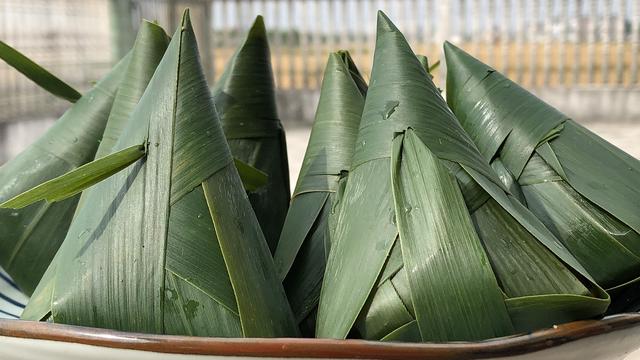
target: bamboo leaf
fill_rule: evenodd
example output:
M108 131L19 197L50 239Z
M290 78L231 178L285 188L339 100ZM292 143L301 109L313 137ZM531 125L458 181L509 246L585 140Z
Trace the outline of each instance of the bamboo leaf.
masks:
M599 316L605 312L610 303L609 295L595 283L589 274L584 268L559 240L544 226L542 222L514 198L507 195L501 189L478 173L470 169L465 169L492 198L483 208L475 212L473 216L480 235L492 261L494 271L501 282L508 277L510 282L526 284L527 295L503 284L508 297L506 303L514 325L517 331L529 331L568 321ZM503 232L496 236L490 236L499 222L508 227L509 233ZM562 265L548 255L549 251L561 261ZM487 223L487 214L493 218ZM500 259L501 264L495 264L496 259ZM564 270L562 266L566 266L568 271ZM499 247L504 247L502 253ZM514 220L521 225L517 226ZM578 280L584 285L579 285Z
M392 178L396 212L404 262L407 272L417 322L423 341L477 340L507 335L514 331L504 301L502 293L474 227L457 183L448 170L418 138L410 128L404 136L399 136L394 140L392 160Z
M244 187L246 191L255 191L264 186L268 183L268 175L264 172L257 169L234 157L234 163L242 181Z
M513 196L524 205L526 205L526 200L523 193L521 188L511 173L504 165L500 159L495 159L491 164L491 165L507 188L509 192Z
M166 289L171 295L171 301L167 301L165 306L165 326L170 333L198 336L223 336L242 337L243 333L238 320L238 315L210 297L191 284L170 271L166 272ZM207 308L206 312L200 311ZM210 324L216 324L215 328Z
M216 107L222 123L225 134L234 157L266 173L268 177L267 186L253 191L249 191L249 198L272 252L274 252L282 229L290 199L289 173L284 131L278 118L275 99L275 86L271 66L271 59L266 31L262 17L258 16L244 40L228 63L222 75L212 90Z
M331 215L331 205L333 201L334 194L328 194L327 202L323 206L299 251L290 271L283 282L290 304L298 322L300 323L315 312L319 299L322 281L326 263L327 248L330 248L331 238L331 233L329 227L329 219ZM313 328L311 328L311 333L306 335L313 336ZM308 319L308 321L315 323L315 319Z
M418 342L421 336L417 325L417 321L414 320L405 324L398 328L381 339L381 341L396 342Z
M128 61L127 57L80 99L42 136L16 157L0 167L0 202L4 202L35 186L72 170L91 160L95 153L102 135L114 97ZM78 201L77 197L57 204L36 204L19 210L1 209L0 214L0 256L0 264L14 279L22 291L30 296L64 238Z
M358 318L357 328L361 336L366 339L383 339L389 335L394 339L397 335L391 335L393 332L411 322L416 322L415 317L407 308L400 297L391 280L387 280L380 283L376 288L375 296L370 297L363 309L360 320ZM416 328L417 336L413 341L419 342L422 338L419 332Z
M11 211L11 214L21 214L35 208L40 208L31 222L22 228L26 230L19 239L19 251L12 252L10 263L15 263L19 268L14 276L18 278L29 277L31 282L30 289L26 292L31 293L49 263L63 240L74 213L77 209L76 204L82 206L82 196L79 202L76 198L54 204L46 204L34 205L19 211ZM103 151L109 143L109 134L114 134L113 129L118 128L114 116L124 105L137 102L133 92L125 90L137 82L144 82L138 88L142 87L143 91L166 46L167 41L165 32L157 26L150 23L143 22L134 50L114 69L113 74L117 69L117 76L123 80L118 80L114 98L112 93L110 94L113 105L109 104L111 110L101 142L98 137L91 139L89 150L96 152L96 158L100 158L101 150L104 157L108 153ZM87 94L87 100L80 100L77 105L84 101L83 109L77 112L78 121L85 121L92 118L90 109L99 110L107 89L103 87L102 91L92 91ZM140 72L146 69L140 58L148 59L159 52L154 63L151 59L146 67L151 67L146 81ZM72 153L85 153L80 148L83 142L74 137L70 141ZM49 306L51 295L34 294L33 298L40 298L45 299L43 304L48 310ZM54 176L59 175L74 168L64 168L50 174ZM30 307L34 307L39 301L30 301ZM52 289L50 285L42 284L41 288ZM158 36L154 38L154 34L160 34L161 41L157 41ZM23 191L38 183L32 183L26 188L22 188ZM36 311L46 314L49 310ZM67 136L70 132L66 130L63 136ZM67 119L67 113L60 121ZM15 216L8 221L16 221ZM49 179L36 179L41 182ZM102 121L107 119L105 113ZM51 228L57 229L52 233ZM50 279L52 275L44 277ZM90 160L86 158L83 162ZM51 267L56 268L52 263Z
M142 95L162 56L168 44L168 37L162 28L153 23L143 21L130 55L131 59L126 67L124 78L118 89L104 133L96 154L96 159L103 157L109 153L122 132L130 114ZM37 320L49 317L51 312L51 304L53 300L53 293L56 271L61 252L59 252L52 262L23 313L23 318ZM76 215L83 204L86 197L84 193L80 198Z
M96 153L95 159L101 158L111 153L115 143L121 135L124 128L127 124L130 116L147 86L166 49L168 42L168 37L162 28L153 23L143 21L127 63L124 70L124 76L118 87L104 132ZM57 263L61 257L59 252L53 259L23 313L24 319L39 320L44 318L50 313L56 276ZM138 138L140 142L138 144L146 143L146 136L145 132L148 127L144 119L138 124L142 134ZM84 204L86 199L86 191L80 197L75 213L77 214ZM73 213L69 213L68 218L70 222ZM60 205L53 204L52 208Z
M523 227L519 226L516 220L506 212L502 208L493 198L484 206L473 213L474 222L477 226L478 234L484 239L494 239L494 241L485 241L484 243L494 269L499 276L504 293L510 298L546 294L569 294L590 295L589 291L571 272L566 266L539 242ZM528 253L529 257L521 256Z
M318 312L317 337L342 338L346 337L373 289L397 236L390 175L391 144L394 133L412 127L423 142L433 145L432 151L440 158L467 164L484 173L498 185L499 180L486 161L482 159L475 146L459 125L435 86L402 35L386 16L380 12L378 16L378 32L370 87L368 91L343 202L335 232L335 241L328 259Z
M376 339L396 333L410 340L414 319L422 338L412 340L483 338L494 332L507 333L551 325L563 321L594 317L603 314L609 303L608 295L592 282L591 278L555 237L527 210L507 194L497 175L463 131L399 31L381 13L370 89L367 95L352 167L344 194L323 285L318 314L317 336L346 337L355 325L362 337ZM404 268L408 264L403 247L403 264L399 264L393 250L397 232L394 219L406 215L388 207L387 194L391 193L391 142L397 132L402 132L411 127L413 134L457 181L462 198L474 225L472 229L481 246L476 248L485 261L477 272L491 275L499 286L495 288L503 308L502 313L468 322L472 329L466 328L466 319L454 326L441 319L428 301L450 293L465 294L466 288L434 292L419 286L436 280L428 275L418 279L413 268ZM436 311L456 313L455 306L473 308L475 299L461 298L438 302L444 307ZM468 231L447 238L446 246L452 246L459 237L464 238ZM406 177L419 182L420 175L415 171ZM438 210L444 213L452 210L442 202ZM502 226L503 232L491 231L496 224ZM455 277L450 270L445 267L444 275ZM429 231L443 231L447 228L430 228ZM417 263L426 266L422 255ZM427 231L410 228L421 235ZM424 320L424 313L435 315ZM384 228L389 218L392 227ZM406 253L414 254L416 246ZM435 251L429 258L440 255ZM421 188L428 188L426 181Z
M528 159L539 143L544 138L567 118L552 107L537 107L537 99L530 96L526 90L502 77L496 70L476 60L470 61L470 57L450 43L445 42L445 54L447 62L447 100L448 104L487 160L493 159L501 147L500 153L506 155L501 157L503 164L518 178ZM503 107L497 107L481 101L474 109L473 113L465 111L483 98L489 92L498 99L509 102L508 111ZM498 121L500 113L509 114L505 121ZM520 117L527 120L520 122L525 126L514 126ZM471 90L464 95L458 90L464 87Z
M257 222L252 213L228 148L201 68L192 27L187 12L115 148L116 152L148 137L148 155L86 191L86 204L95 204L80 209L58 254L51 305L51 321L132 331L203 336L295 336L295 324ZM246 304L257 299L261 304ZM253 298L245 294L251 290ZM43 311L29 311L40 315Z
M236 299L219 243L213 220L208 215L209 209L203 188L199 187L172 206L169 220L165 269L165 285L168 292L165 301L164 319L165 331L169 333L208 336L242 336L242 328L240 324Z
M428 73L429 66L429 62L427 57L423 55L416 55L420 63L427 73Z
M84 165L60 177L46 182L20 195L20 198L14 198L0 205L0 207L20 208L35 202L45 199L49 202L59 201L74 195L88 187L108 177L142 157L146 152L146 144L136 145L112 154L108 154L119 137L125 124L147 85L168 43L168 37L162 28L151 22L143 21L122 81L116 94L102 139L96 153L96 161Z
M403 36L384 14L380 14L376 47L379 53L384 50L384 56L374 57L374 66L377 59L379 81L387 84L387 88L379 87L373 94L370 88L366 99L381 97L388 99L384 102L377 102L376 106L365 107L359 137L370 136L372 141L357 141L352 167L370 160L389 156L392 135L409 127L413 128L421 139L432 147L432 151L440 158L463 164L477 170L500 186L500 181L487 163L478 152L476 146L460 125L443 100L437 88L430 79L424 80L426 72L406 42ZM403 105L404 97L419 99L433 99L431 104L435 107L429 117L421 116L413 107ZM404 59L403 66L398 65L399 59ZM374 75L372 70L372 80Z
M56 96L74 103L80 99L82 95L76 90L41 66L36 63L20 52L0 40L0 58L45 90Z
M610 290L621 290L640 278L640 218L636 207L640 200L640 182L634 174L640 171L640 162L582 127L507 78L448 42L444 47L448 65L447 86L449 104L488 159L499 159L521 187L527 205L564 244L599 284ZM621 301L633 303L626 295Z
M120 137L130 118L131 114L138 103L164 54L169 43L169 37L163 29L155 23L143 20L140 25L134 45L131 51L131 59L122 82L118 89L100 145L96 153L96 160L112 153L113 148Z
M246 199L243 189L233 183L239 183L238 175L233 167L228 168L214 175L203 184L205 195L214 223L231 282L235 293L243 334L247 337L273 337L296 336L298 331L283 289L277 276L268 246L248 202L238 202L237 198ZM228 219L251 219L243 224Z
M636 233L640 233L640 216L637 211L637 206L640 202L640 161L599 137L574 121L567 121L560 135L549 143L566 174L566 181L582 195L632 228ZM618 173L620 176L611 176ZM593 183L596 178L598 183Z
M316 333L316 337L345 338L365 303L396 237L397 233L389 173L390 164L388 158L367 162L352 170L348 179L343 199L342 210L339 214L335 232L335 240L328 259L320 297Z
M604 211L586 201L557 174L541 157L534 155L525 168L520 180L529 208L544 222L551 228L559 232L567 247L575 256L586 264L599 283L606 288L612 288L636 279L640 273L640 235ZM583 219L581 226L576 228L573 224L578 219Z
M47 181L0 204L0 208L6 208L19 209L42 200L52 203L65 200L79 193L129 166L146 154L146 144L132 146L106 156L81 166L59 177ZM239 160L234 159L234 163L240 175L246 190L255 190L266 184L267 178L266 174L250 166Z
M144 145L137 145L125 149L97 160L81 166L61 176L43 183L19 195L0 204L0 208L10 208L19 209L39 201L45 200L49 203L61 201L69 198L81 192L85 189L107 178L123 169L142 157L146 152Z
M316 308L320 294L320 289L332 233L329 217L336 213L336 195L345 171L349 169L363 106L366 85L348 52L340 51L329 55L314 123L298 180L274 258L280 277L284 282L288 297L298 323L304 321Z
M438 60L430 66L428 68L428 72L429 74L433 74L433 73L440 65L441 61L439 60Z
M324 208L329 196L329 192L317 191L310 192L294 198L289 209L277 251L274 255L274 261L281 280L284 280L289 273L299 251L308 235Z
M440 60L436 61L435 63L430 65L427 57L423 55L417 55L417 57L420 63L427 73L431 75L432 79L433 77L433 72L438 68L440 64Z

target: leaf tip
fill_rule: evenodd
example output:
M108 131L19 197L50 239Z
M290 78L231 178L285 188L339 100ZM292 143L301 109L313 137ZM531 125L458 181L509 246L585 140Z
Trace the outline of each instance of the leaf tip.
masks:
M395 32L399 31L398 29L389 18L382 10L378 10L377 17L377 29L378 33L391 32Z
M450 42L449 41L445 41L443 45L443 46L445 57L448 61L463 54L463 50L462 50Z
M329 55L329 60L327 66L333 68L340 68L346 66L348 66L348 62L350 58L349 52L345 50L338 50L340 51L332 52Z
M190 9L188 8L186 8L183 13L181 24L181 28L182 26L183 30L185 29L191 29L192 27L191 21L190 18Z
M244 43L245 45L253 41L260 42L265 42L267 39L267 32L263 16L261 15L257 15L247 35L246 39Z
M453 71L453 69L469 69L473 68L475 70L483 69L490 72L496 71L488 65L483 63L462 49L447 41L443 44L445 58L447 65L448 69L451 69L450 73L456 74L456 71Z
M418 54L416 56L418 59L420 63L427 72L428 72L429 66L429 62L427 56Z

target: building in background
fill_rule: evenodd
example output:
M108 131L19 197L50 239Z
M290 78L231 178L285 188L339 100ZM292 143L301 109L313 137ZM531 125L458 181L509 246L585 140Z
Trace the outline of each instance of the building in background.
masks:
M370 71L374 43L376 10L383 9L401 28L416 52L427 55L433 63L442 58L442 42L448 39L495 67L562 110L580 120L621 121L640 120L640 84L639 80L640 36L640 0L0 0L0 39L19 49L79 89L84 90L109 69L116 58L127 50L135 36L135 30L141 18L156 20L172 34L184 7L190 7L208 77L211 82L218 76L256 15L264 15L269 31L280 104L280 114L286 124L305 124L312 120L327 52L347 48L365 74ZM13 155L63 112L69 104L53 98L2 62L0 71L0 162ZM435 76L440 87L444 86L444 64Z

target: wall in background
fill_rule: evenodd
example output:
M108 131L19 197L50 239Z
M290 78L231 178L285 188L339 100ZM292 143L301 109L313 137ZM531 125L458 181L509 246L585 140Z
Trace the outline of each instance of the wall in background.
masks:
M208 77L211 82L219 75L257 14L264 14L269 33L282 119L289 124L308 124L313 118L324 65L329 51L349 49L364 74L370 73L375 37L375 11L382 8L401 29L417 53L428 55L432 63L442 59L442 41L450 40L495 67L573 117L582 121L640 121L640 48L640 0L0 0L0 38L33 58L82 91L107 71L113 62L133 41L135 30L141 18L156 20L172 34L184 8L190 7ZM45 93L3 63L0 64L0 123L15 123L1 130L0 160L15 151L1 149L30 140L16 137L36 132L16 129L33 129L34 121L48 121L59 116L69 104ZM444 88L444 63L436 74L436 82ZM28 120L32 123L14 124Z

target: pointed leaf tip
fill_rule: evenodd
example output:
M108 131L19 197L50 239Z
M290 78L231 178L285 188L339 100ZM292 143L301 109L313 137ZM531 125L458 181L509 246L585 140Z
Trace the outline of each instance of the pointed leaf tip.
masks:
M377 29L378 33L387 32L394 32L399 31L398 29L384 12L380 10L378 10L377 19Z
M38 85L55 96L59 97L74 103L81 98L82 94L38 64L33 61L23 54L2 41L0 41L0 60L4 61Z
M186 8L183 13L181 24L182 28L192 28L192 26L190 18L190 9L188 8Z
M267 34L266 27L264 22L264 18L259 14L254 21L246 37L245 44L252 40L265 41L267 38Z
M447 60L448 61L452 60L457 57L465 53L464 52L464 51L450 42L449 41L445 41L443 45L445 56Z
M453 44L447 40L446 39L443 45L445 51L454 49L458 49L458 47L457 47Z
M492 67L473 57L462 49L447 41L443 45L446 64L447 66L447 101L454 112L456 111L457 103L457 99L460 94L458 89L463 87L464 85L473 74L490 73L495 71Z
M446 62L449 67L453 66L473 67L480 66L492 69L489 65L483 63L466 52L462 49L447 41L446 40L443 46Z
M336 52L331 52L329 55L329 60L327 66L327 67L336 68L340 68L347 67L348 63L348 57L350 57L349 53L345 50L341 50Z

